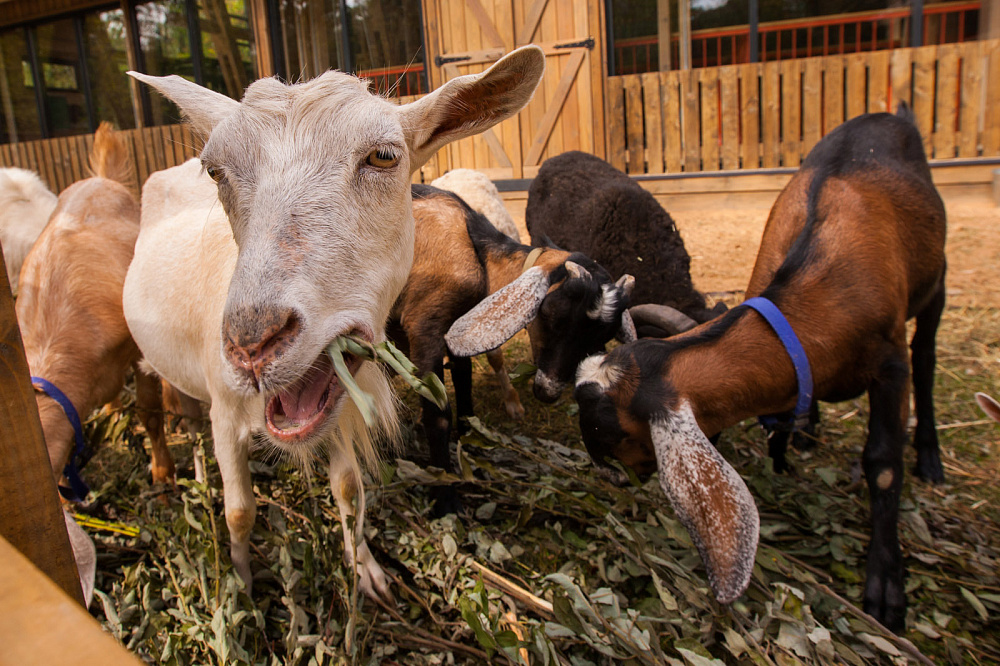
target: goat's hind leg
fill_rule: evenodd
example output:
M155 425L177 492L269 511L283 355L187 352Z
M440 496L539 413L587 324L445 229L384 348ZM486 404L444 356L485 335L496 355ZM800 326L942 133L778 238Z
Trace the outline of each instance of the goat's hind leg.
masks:
M136 408L151 443L151 474L153 483L162 483L176 485L176 471L174 462L167 446L164 428L163 407L160 378L147 374L136 363L134 370L136 389Z
M913 375L914 398L917 421L913 442L917 452L917 462L915 470L917 476L935 483L944 482L944 477L935 420L933 398L934 372L936 360L936 333L945 304L944 280L943 275L932 298L916 318L916 328L911 344Z
M350 452L343 451L342 447L351 445L333 441L331 445L329 475L332 493L339 511L344 539L344 560L346 565L357 572L361 589L370 598L383 601L391 606L394 602L385 574L372 555L365 539L363 531L365 515L365 496L360 471ZM355 510L355 499L357 499L357 510Z
M905 441L909 391L907 366L904 347L884 362L880 370L880 376L869 388L870 411L869 432L863 455L863 465L870 496L871 539L867 555L864 609L894 632L900 632L904 627L906 609L902 557L898 536L899 503L903 479L902 449Z

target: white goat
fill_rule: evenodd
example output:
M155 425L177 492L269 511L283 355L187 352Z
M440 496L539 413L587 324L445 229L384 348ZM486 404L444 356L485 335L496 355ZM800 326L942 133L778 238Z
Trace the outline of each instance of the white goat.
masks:
M352 332L373 341L382 340L389 310L406 281L412 260L414 227L410 191L410 174L449 141L476 134L516 113L530 99L544 69L543 52L535 46L511 52L484 73L456 78L418 101L400 107L370 93L364 81L339 72L329 72L309 82L289 86L268 78L251 84L240 103L175 76L159 78L132 73L177 103L197 131L210 135L200 158L150 177L143 190L141 230L123 294L127 322L149 365L185 393L211 403L210 416L223 485L233 564L250 588L249 538L256 514L247 453L254 433L299 460L308 460L321 441L330 444L330 484L342 517L346 562L354 565L367 595L391 599L385 577L363 539L364 495L358 461L376 462L378 435L392 436L397 429L394 395L381 370L352 356L347 360L361 387L376 397L380 423L370 434L352 401L346 399L325 350L335 337ZM358 497L354 534L347 528Z
M501 232L520 243L523 242L516 225L506 208L497 188L489 177L482 173L471 169L460 168L452 170L431 182L431 186L452 192L460 197L474 210L482 214Z
M12 167L0 169L0 242L12 291L16 296L20 269L25 258L48 221L57 203L57 197L45 185L35 172L19 168Z

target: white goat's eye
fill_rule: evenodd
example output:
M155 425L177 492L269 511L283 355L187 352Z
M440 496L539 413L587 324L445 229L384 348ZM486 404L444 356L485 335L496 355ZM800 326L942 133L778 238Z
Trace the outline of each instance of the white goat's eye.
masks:
M222 169L214 166L210 166L206 168L206 171L213 180L218 183L222 179L223 173Z
M399 158L391 149L385 148L379 148L371 151L367 156L365 161L367 165L382 169L388 169L398 164Z

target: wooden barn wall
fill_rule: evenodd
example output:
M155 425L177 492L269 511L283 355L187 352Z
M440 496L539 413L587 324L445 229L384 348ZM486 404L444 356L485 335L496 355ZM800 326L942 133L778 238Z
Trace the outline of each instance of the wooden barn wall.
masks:
M630 175L787 167L796 167L820 138L845 120L867 112L894 111L901 100L911 104L929 159L988 157L1000 156L1000 39L976 42L715 68L608 77L607 160Z

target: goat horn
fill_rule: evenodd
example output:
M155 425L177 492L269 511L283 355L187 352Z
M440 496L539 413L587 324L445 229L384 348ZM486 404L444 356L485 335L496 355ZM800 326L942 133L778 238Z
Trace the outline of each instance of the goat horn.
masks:
M641 323L648 323L667 331L668 335L675 335L694 328L697 322L675 308L658 304L643 304L630 307L629 312L634 321Z

